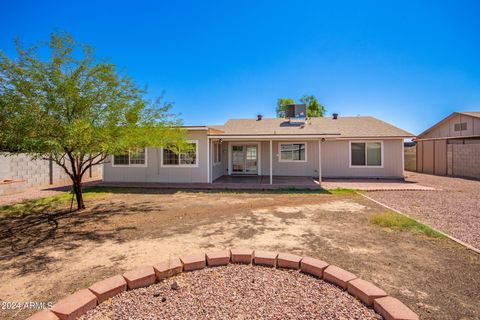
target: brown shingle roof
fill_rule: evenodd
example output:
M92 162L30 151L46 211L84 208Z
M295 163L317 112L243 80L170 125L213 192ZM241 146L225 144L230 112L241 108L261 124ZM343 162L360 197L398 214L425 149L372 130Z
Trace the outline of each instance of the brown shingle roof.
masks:
M414 135L378 119L372 117L358 116L353 117L340 117L335 120L331 118L312 118L307 120L303 125L290 123L288 119L278 118L265 118L259 121L255 119L233 119L229 120L222 126L210 126L208 127L222 132L211 132L212 135L321 135L343 137L353 137L357 138L366 137L414 137Z

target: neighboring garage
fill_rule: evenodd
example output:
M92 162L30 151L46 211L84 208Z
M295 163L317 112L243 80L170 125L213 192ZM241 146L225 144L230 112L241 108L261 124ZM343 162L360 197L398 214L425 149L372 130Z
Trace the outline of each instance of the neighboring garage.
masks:
M416 167L418 172L446 176L454 176L474 178L480 179L480 112L454 112L449 116L422 133L415 139L417 143L416 152Z

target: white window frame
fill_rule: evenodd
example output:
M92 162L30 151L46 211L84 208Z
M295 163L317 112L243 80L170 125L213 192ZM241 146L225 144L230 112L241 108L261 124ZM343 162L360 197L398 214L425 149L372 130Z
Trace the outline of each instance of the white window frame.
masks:
M384 166L384 144L382 140L360 140L358 141L349 141L349 168L383 168ZM367 165L367 155L368 157L367 152L368 149L366 144L365 147L365 165L352 165L352 143L366 143L364 144L371 143L380 143L381 145L381 165Z
M215 165L216 166L221 164L222 162L222 153L221 144L218 140L217 142L213 142L212 151L213 165ZM218 161L215 162L215 154L216 156ZM218 148L217 149L217 150L214 149ZM217 151L217 155L216 153Z
M227 146L228 150L227 160L228 160L227 166L228 168L228 175L232 175L234 174L232 168L233 159L232 152L233 146L238 145L257 145L257 175L260 176L262 175L261 169L262 171L261 160L262 156L261 155L261 147L262 143L260 142L239 142L241 141L235 142L229 141Z
M145 163L143 164L131 164L130 161L130 155L131 151L128 152L129 159L129 163L127 164L115 164L115 158L114 160L115 155L112 155L112 159L111 164L112 162L112 167L147 167L148 165L148 148L143 148L145 151ZM143 149L141 148L136 148L139 149Z
M160 153L160 167L173 168L190 168L199 167L199 155L198 151L199 149L199 145L198 140L188 140L185 142L190 143L190 144L195 143L195 151L196 155L195 160L196 164L164 164L163 161L163 154L164 148L161 148Z
M302 163L307 162L308 156L307 158L308 150L308 143L306 142L279 142L277 147L278 155L278 161L284 163L289 163L287 162L294 163ZM292 145L294 144L304 144L305 146L305 159L303 160L283 160L281 156L281 146L284 145Z

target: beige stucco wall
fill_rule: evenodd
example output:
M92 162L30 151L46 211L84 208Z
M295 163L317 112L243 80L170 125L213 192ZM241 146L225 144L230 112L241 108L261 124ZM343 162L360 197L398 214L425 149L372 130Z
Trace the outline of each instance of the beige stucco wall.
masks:
M467 136L480 135L480 119L466 115L456 115L444 123L435 128L423 136L422 139L436 138L451 137L456 137ZM454 124L462 122L467 122L467 130L461 131L454 131Z
M198 152L197 157L198 167L162 167L160 162L161 156L161 149L155 148L147 148L147 156L146 154L147 163L147 167L133 167L125 166L117 167L112 165L111 158L109 162L104 164L104 181L111 182L153 182L176 183L207 182L207 137L206 132L199 133L197 132L190 132L186 138L190 140L198 140Z
M328 141L322 142L322 177L340 178L341 177L360 177L371 178L375 177L388 178L399 178L403 177L403 139L397 139L393 140L383 140L383 144L384 162L381 168L368 167L362 168L350 168L350 145L348 140ZM297 141L287 141L290 143L301 142L305 142L307 146L306 156L307 162L283 162L279 161L279 145L282 141L273 141L273 175L284 176L305 176L318 177L318 171L319 167L318 158L318 140L308 141L301 140ZM263 141L261 144L260 156L261 175L269 175L270 170L269 151L269 141Z
M374 177L385 178L399 178L403 177L403 139L397 139L393 140L383 140L383 167L358 167L350 168L350 146L349 141L345 140L333 141L327 141L322 144L322 176L325 178L361 177L370 178Z
M274 141L272 142L273 152L272 162L273 164L273 175L282 176L312 176L310 177L318 176L318 141L308 141L302 140L300 141L284 141L282 142L291 143L299 142L306 143L306 162L281 162L279 159L279 146L282 141ZM261 171L262 175L269 175L270 171L269 141L264 141L261 145Z

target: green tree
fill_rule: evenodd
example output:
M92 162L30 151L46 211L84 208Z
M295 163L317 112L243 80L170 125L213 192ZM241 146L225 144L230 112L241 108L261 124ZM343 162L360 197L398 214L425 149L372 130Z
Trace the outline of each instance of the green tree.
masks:
M78 209L85 208L82 193L82 178L90 167L104 163L110 154L122 154L131 149L149 147L175 146L175 149L186 149L185 132L177 126L181 123L176 116L169 112L171 105L158 99L153 101L145 99L145 90L139 88L129 77L118 71L113 64L95 59L92 48L75 42L68 34L62 32L52 33L48 41L26 49L16 42L17 58L10 59L0 51L0 150L7 150L12 153L27 153L33 158L51 159L65 170L71 179Z
M278 118L283 118L285 117L285 113L286 105L295 103L293 99L289 98L280 98L277 100L277 104L276 113Z
M306 104L307 117L323 117L326 111L325 107L321 104L318 102L317 98L313 95L305 95L299 100L303 103Z
M304 95L300 100L300 102L306 105L306 109L307 117L324 117L326 110L324 106L320 104L314 95ZM285 118L285 110L287 105L296 103L293 99L289 98L279 98L277 101L276 113L278 118Z

